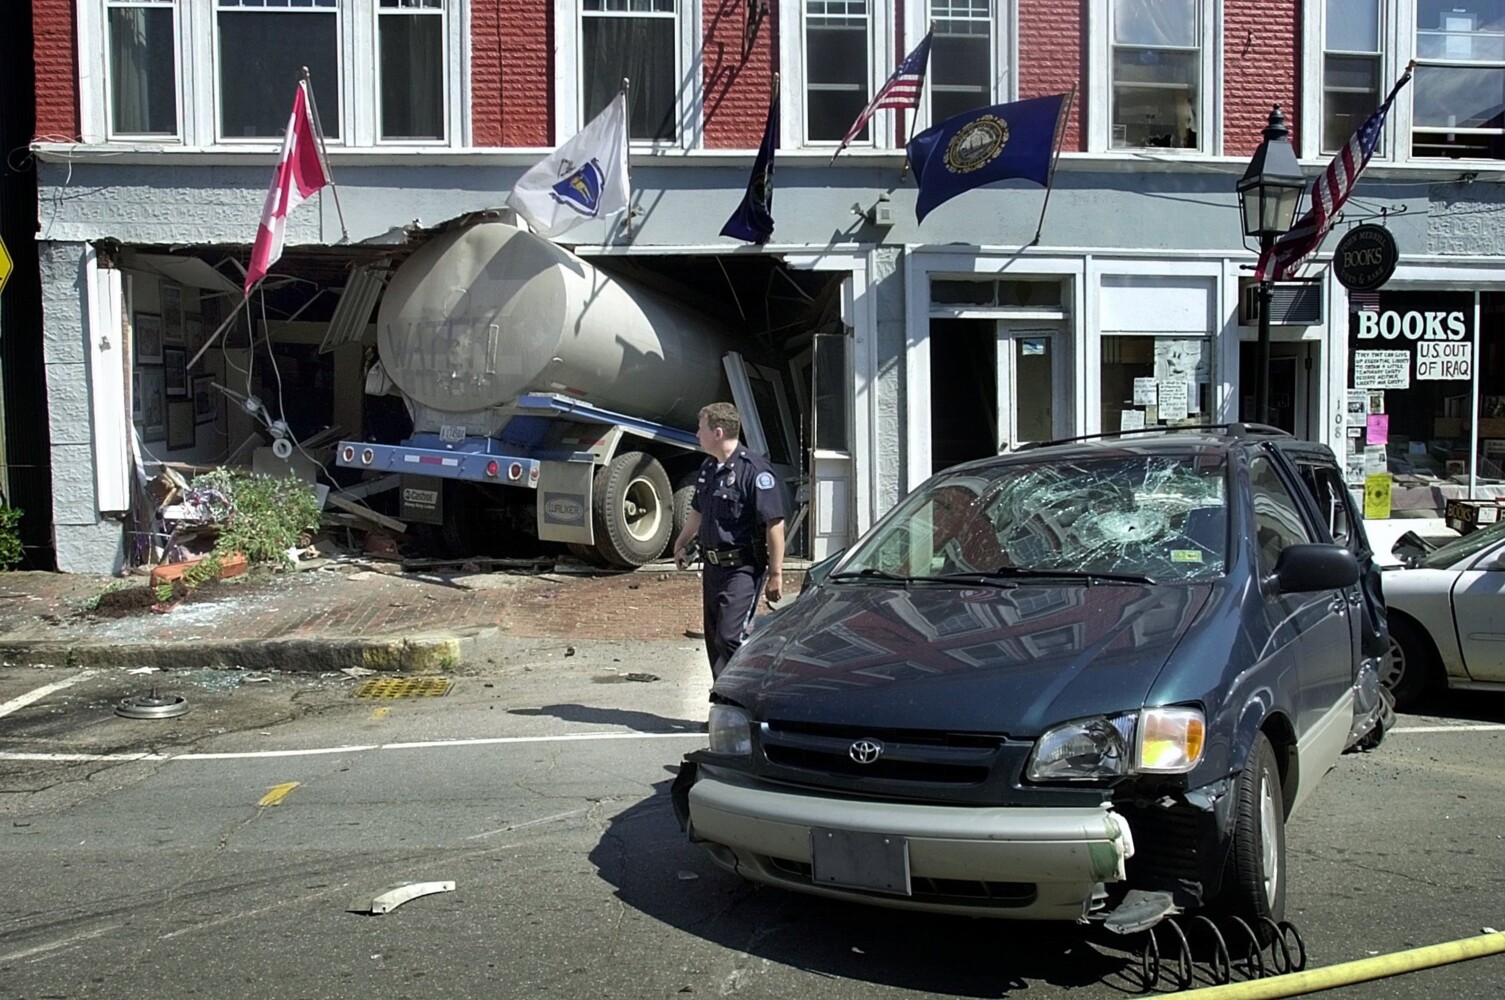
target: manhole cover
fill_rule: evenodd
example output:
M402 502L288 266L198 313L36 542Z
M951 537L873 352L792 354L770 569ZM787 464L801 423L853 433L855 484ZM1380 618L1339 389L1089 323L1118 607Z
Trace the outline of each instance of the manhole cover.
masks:
M365 680L355 689L354 698L365 698L388 699L419 697L438 697L448 693L453 683L450 679L442 677L383 677Z
M121 700L115 708L115 714L126 718L144 720L174 718L186 714L190 709L187 699L180 695L158 695L154 690L150 695L128 697Z

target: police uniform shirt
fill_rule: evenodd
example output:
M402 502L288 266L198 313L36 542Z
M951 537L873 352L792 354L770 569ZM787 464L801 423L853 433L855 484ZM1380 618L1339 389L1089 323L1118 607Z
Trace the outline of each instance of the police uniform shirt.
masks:
M691 505L701 516L699 539L702 549L723 550L748 547L763 539L766 524L785 517L782 491L767 459L740 446L724 465L709 456L701 467Z

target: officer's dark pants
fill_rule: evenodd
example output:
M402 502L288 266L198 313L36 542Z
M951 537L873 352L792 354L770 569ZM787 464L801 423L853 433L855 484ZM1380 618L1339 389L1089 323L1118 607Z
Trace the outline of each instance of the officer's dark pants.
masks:
M765 568L748 565L733 567L706 565L703 571L703 609L705 641L713 678L719 677L732 655L741 645L747 636L757 604L757 598L763 587Z

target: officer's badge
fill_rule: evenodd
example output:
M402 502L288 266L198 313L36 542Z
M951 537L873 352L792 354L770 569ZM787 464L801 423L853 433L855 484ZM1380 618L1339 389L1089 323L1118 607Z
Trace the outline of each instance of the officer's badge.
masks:
M585 217L594 217L599 213L601 195L604 184L604 173L598 161L594 158L569 173L551 187L552 197L558 202L571 208Z
M731 487L735 485L736 480L735 471L728 471L725 476L723 482L726 487Z
M754 482L759 490L770 490L774 488L775 483L775 479L772 473L766 471L759 474Z

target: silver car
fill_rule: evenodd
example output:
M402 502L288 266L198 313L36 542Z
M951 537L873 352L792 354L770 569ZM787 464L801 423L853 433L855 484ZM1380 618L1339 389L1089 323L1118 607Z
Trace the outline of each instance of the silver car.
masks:
M1413 705L1430 691L1446 686L1505 691L1505 522L1472 532L1433 550L1409 554L1402 566L1387 568L1383 576L1383 592L1388 611L1392 655L1383 679L1395 697L1397 707Z

